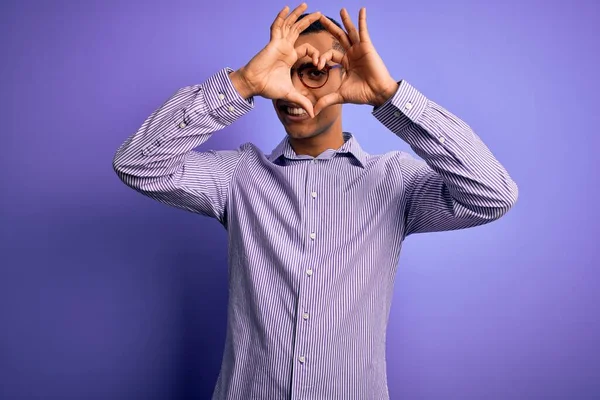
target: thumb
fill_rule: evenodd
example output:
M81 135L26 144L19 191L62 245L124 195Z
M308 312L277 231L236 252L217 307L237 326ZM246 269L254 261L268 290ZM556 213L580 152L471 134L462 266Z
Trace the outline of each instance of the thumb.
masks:
M312 119L315 115L313 108L312 102L306 97L299 93L299 92L295 90L290 92L289 92L285 99L291 102L295 103L299 105L309 114Z
M335 104L342 104L344 101L343 97L337 92L333 92L324 96L319 99L315 105L314 110L315 115L317 115L325 108Z

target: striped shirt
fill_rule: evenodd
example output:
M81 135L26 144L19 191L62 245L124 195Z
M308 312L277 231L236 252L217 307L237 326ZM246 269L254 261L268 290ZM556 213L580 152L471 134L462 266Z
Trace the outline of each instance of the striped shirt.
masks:
M409 144L422 161L398 150L375 156L364 151L351 133L344 132L344 143L339 149L328 149L316 157L296 154L285 137L268 156L250 142L230 151L198 151L194 149L254 108L254 99L242 99L229 78L230 68L224 68L200 84L181 88L149 116L132 136L117 150L112 166L124 184L160 202L217 219L228 232L229 295L227 329L222 363L212 400L297 400L381 400L389 398L386 365L386 332L396 272L403 240L412 233L460 229L485 224L500 218L514 205L519 191L508 173L466 123L425 96L407 82L402 80L395 95L371 114L389 130Z

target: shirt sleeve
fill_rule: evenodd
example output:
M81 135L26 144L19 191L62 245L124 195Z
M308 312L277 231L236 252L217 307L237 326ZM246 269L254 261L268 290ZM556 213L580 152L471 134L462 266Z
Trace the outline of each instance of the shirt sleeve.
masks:
M373 115L385 126L410 145L416 154L424 160L419 160L404 152L399 152L395 159L403 187L401 200L403 209L404 237L414 233L454 230L485 224L500 218L515 204L518 196L518 188L506 170L469 126L458 117L426 97L406 81L401 81L397 91L387 102L373 110Z
M244 155L244 146L234 150L200 152L192 150L207 141L213 133L226 127L254 108L254 99L242 99L229 78L230 68L224 68L200 84L184 87L178 90L146 119L138 130L119 147L113 159L113 167L118 176L125 184L146 196L169 205L214 218L224 224L229 185L233 174Z

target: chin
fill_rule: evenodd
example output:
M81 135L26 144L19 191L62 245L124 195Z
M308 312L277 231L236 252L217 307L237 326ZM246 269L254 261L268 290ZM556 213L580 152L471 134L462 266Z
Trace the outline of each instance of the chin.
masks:
M303 139L313 137L318 135L320 133L306 126L284 126L286 131L289 136L295 139Z

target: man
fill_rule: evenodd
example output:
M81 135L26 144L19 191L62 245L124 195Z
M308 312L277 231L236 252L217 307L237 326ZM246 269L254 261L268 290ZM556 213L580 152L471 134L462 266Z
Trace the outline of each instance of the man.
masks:
M245 66L237 70L224 69L200 84L182 88L147 118L138 131L121 146L114 159L114 169L125 184L158 201L217 219L229 231L229 295L227 337L221 369L212 399L310 399L371 400L388 399L385 347L386 329L396 270L403 239L412 233L460 229L488 223L502 217L517 200L517 187L506 171L467 124L425 96L407 82L393 80L370 40L364 7L359 14L359 30L343 8L341 15L346 31L336 22L318 13L301 15L308 7L304 3L291 12L284 7L272 25L270 42ZM213 133L233 123L253 108L255 95L271 99L287 135L269 156L249 142L235 150L199 152L192 150L207 141ZM366 153L352 134L341 129L341 106L344 102L374 106L373 115L390 131L408 143L424 162L397 150L379 156Z

